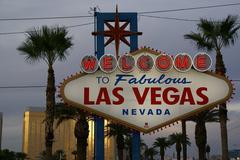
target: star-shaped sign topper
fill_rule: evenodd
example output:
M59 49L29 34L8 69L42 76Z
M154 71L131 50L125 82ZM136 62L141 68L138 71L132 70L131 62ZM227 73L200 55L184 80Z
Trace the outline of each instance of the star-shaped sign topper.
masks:
M105 24L108 28L108 30L104 30L103 32L92 32L92 35L96 36L99 35L103 35L105 37L109 37L107 41L106 41L104 45L105 47L111 43L111 42L115 41L116 58L117 57L118 59L119 53L120 42L122 42L129 46L130 46L130 42L125 38L128 37L132 35L142 35L142 32L134 32L127 30L125 30L129 23L129 21L120 21L118 11L118 6L116 6L116 11L114 23L115 23L114 26L112 25L107 21L104 22ZM120 26L120 22L125 22L124 24Z

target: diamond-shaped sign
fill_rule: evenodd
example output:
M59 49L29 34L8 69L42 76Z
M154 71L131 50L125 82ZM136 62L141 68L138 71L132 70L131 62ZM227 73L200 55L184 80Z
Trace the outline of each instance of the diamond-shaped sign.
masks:
M167 72L161 72L154 67L149 72L143 72L136 68L131 73L123 73L117 68L113 73L105 73L99 70L91 74L80 73L73 76L64 81L60 88L60 92L64 102L83 109L91 113L111 120L142 132L146 133L165 126L182 119L193 115L204 110L212 108L229 99L232 93L232 86L229 80L221 76L208 72L203 73L192 69L184 73L178 71L173 68ZM150 55L154 60L160 53L145 48L130 54L136 59L142 55Z

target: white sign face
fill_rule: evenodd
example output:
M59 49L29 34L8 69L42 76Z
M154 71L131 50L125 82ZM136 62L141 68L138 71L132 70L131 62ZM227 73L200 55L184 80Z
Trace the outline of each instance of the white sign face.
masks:
M139 71L136 67L131 73L123 73L117 68L112 74L105 73L99 70L93 74L78 74L64 81L60 89L61 95L64 101L69 104L84 109L89 112L111 120L142 132L146 133L170 124L183 118L186 118L206 109L214 107L221 103L225 102L232 95L232 85L227 79L209 72L205 73L202 73L192 69L187 72L179 72L173 68L168 72L160 73L154 66L150 71L146 72ZM135 58L143 54L149 54L155 59L157 55L149 52L145 50L144 52L131 55Z

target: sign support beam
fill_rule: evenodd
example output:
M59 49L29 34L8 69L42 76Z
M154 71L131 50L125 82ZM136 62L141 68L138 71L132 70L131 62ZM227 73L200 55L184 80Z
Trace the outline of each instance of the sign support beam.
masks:
M140 143L141 145L140 132L138 131L133 131L132 136L132 159L135 160L140 160Z
M96 117L95 120L95 160L104 160L104 119ZM96 12L97 28L97 32L103 32L104 30L104 22L107 21L111 21L113 22L115 18L115 13L102 13ZM132 135L132 159L136 160L140 160L140 132L136 131L134 131ZM137 24L137 13L119 13L119 17L120 21L129 21L130 25L130 31L132 32L136 32L138 31ZM104 36L102 35L97 35L97 50L96 54L98 59L105 53L104 46ZM132 52L138 49L138 39L137 35L131 35L130 38L130 51Z
M94 117L95 123L95 127L94 125L95 130L94 135L95 139L94 137L95 147L95 159L98 160L104 160L104 119L99 117Z
M140 160L140 145L141 141L140 136L140 132L138 131L133 131L132 136L132 159L135 160ZM130 48L131 52L133 52L138 49L138 39L137 35L132 35L134 36L130 36ZM136 13L131 22L130 29L130 31L134 32L138 32L137 17L137 13Z
M94 140L94 142L95 160L104 160L104 119L99 117L96 117L94 118L95 122ZM102 35L98 35L97 38L97 44L94 45L97 45L97 48L96 55L99 60L103 54L104 56L104 36ZM104 31L104 22L103 20L96 11L95 15L97 20L97 31ZM95 23L94 25L96 25Z

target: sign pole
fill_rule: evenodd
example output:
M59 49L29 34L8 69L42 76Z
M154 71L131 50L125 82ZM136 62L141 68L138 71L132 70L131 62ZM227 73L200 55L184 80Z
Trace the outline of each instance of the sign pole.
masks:
M140 160L140 142L141 144L140 140L141 142L140 137L140 132L138 131L133 131L132 136L132 159L135 160Z
M95 159L98 160L104 160L104 119L97 117L95 117ZM116 14L114 13L100 13L96 12L95 14L97 23L97 32L104 32L104 22L107 21L114 21ZM140 160L140 132L136 131L134 131L132 135L132 156L134 160ZM137 13L120 13L119 16L120 21L129 21L130 23L130 31L133 32L138 32L137 23ZM104 55L104 35L102 34L98 34L97 39L97 48L96 55L99 60L102 55ZM137 50L138 48L138 39L137 35L131 35L130 38L130 51L132 52Z
M138 131L133 131L132 136L132 159L135 160L140 160L140 145L141 141L140 136L140 132ZM134 35L130 36L130 45L131 43L130 48L131 52L132 52L138 49L138 37L137 35ZM137 17L137 13L136 13L130 18L132 18L130 27L130 31L134 32L138 32Z
M104 160L104 119L99 117L95 117L95 126L94 139L95 145L94 143L95 151L95 160ZM99 60L103 54L104 56L104 36L102 35L98 35L97 38L97 44L95 44L97 48L96 55ZM94 16L96 16L97 24L97 31L104 31L104 21L100 18L99 13L96 13L95 11ZM96 25L95 23L94 25ZM96 21L95 22L96 24Z
M104 160L104 119L99 117L94 117L95 123L95 127L94 125L95 130L94 134L95 146L95 159L98 160Z

